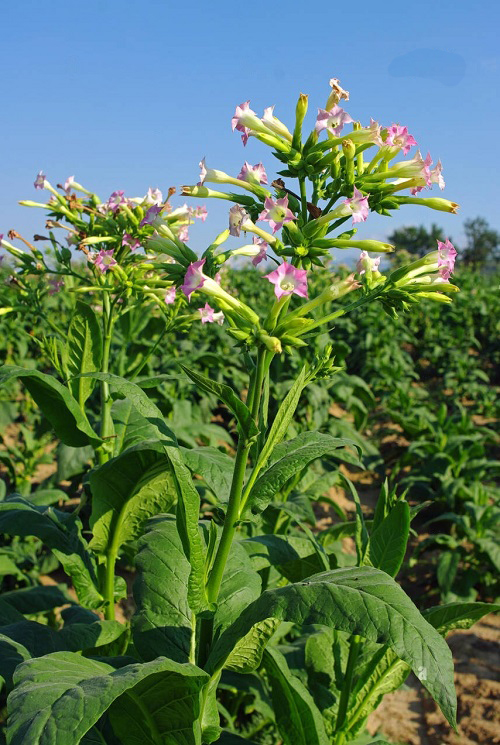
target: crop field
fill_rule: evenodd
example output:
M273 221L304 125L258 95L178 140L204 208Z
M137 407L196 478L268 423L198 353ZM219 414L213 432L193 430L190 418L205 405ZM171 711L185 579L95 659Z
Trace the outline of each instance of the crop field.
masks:
M301 93L294 122L286 126L267 109L262 120L245 103L236 108L232 128L269 146L278 162L280 178L269 184L263 164L245 163L237 177L200 163L200 182L182 189L191 206L177 206L174 189L133 197L117 190L105 201L72 178L54 187L41 171L34 181L38 200L21 202L40 214L40 234L29 239L14 230L0 239L0 618L1 741L13 745L239 745L345 745L495 742L496 695L494 651L498 635L499 518L500 274L464 260L444 235L415 255L394 252L392 243L358 239L356 225L369 217L416 205L453 214L458 205L426 190L442 183L441 166L407 153L416 144L405 127L360 126L344 110L346 94L335 79L312 133L302 132L308 101ZM215 226L213 241L200 256L189 247L189 225L207 217L205 201L228 200L229 225ZM341 260L345 248L361 250L355 270Z

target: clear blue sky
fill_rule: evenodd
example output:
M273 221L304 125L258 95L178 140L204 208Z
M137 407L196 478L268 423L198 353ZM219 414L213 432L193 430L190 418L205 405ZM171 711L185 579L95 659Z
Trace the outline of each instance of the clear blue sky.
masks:
M498 44L499 1L431 0L402 3L361 0L353 2L200 2L173 3L166 0L87 0L81 4L58 0L22 0L2 3L1 79L0 233L16 227L28 236L43 230L43 213L17 206L17 199L40 197L32 185L36 172L42 168L54 185L70 175L105 198L115 189L123 189L131 196L144 194L149 186L166 188L197 181L199 159L206 155L207 165L236 175L245 159L254 164L262 159L271 173L274 166L269 150L252 138L244 149L237 133L231 134L230 120L236 105L248 99L257 113L275 103L275 114L293 127L293 110L299 91L310 94L309 125L313 127L317 107L324 107L330 77L337 77L352 96L345 109L366 124L371 116L384 124L407 124L423 152L442 159L447 186L443 195L461 204L458 217L415 207L403 208L391 219L371 215L359 235L383 239L397 225L438 222L460 244L463 219L481 215L500 230L498 190L500 55ZM198 250L226 225L227 206L208 199L209 219L192 230L192 247Z

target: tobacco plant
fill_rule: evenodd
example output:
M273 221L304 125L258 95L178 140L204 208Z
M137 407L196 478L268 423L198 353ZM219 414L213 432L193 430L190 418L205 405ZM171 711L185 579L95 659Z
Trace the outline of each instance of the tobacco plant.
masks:
M457 204L438 197L416 196L434 183L444 186L440 162L432 169L429 157L403 158L416 143L404 126L360 126L338 104L349 95L332 79L330 95L305 142L302 135L308 96L299 95L293 132L267 108L261 119L245 103L237 108L232 123L246 144L252 136L271 148L284 167L269 189L264 165L245 163L236 179L201 162L200 183L182 189L187 196L231 201L229 224L199 258L185 245L187 223L195 216L206 217L203 208L173 210L157 191L137 200L116 191L105 203L72 179L57 190L39 173L35 185L52 193L48 203L23 202L49 209L49 237L58 267L28 241L29 254L3 239L2 244L16 259L19 291L29 297L32 274L65 281L76 299L68 331L47 317L51 331L41 342L58 376L7 365L0 372L3 383L20 378L66 447L93 448L96 457L86 478L84 499L74 511L46 507L14 494L0 504L0 527L8 536L35 537L51 550L71 579L78 601L56 586L15 591L2 596L1 674L9 691L6 741L12 745L225 743L279 741L303 745L354 742L372 709L413 670L453 726L457 720L452 658L443 636L453 628L467 627L492 608L482 603L450 603L421 614L394 579L403 561L412 515L407 503L384 487L372 521L365 521L355 488L338 469L338 460L358 465L359 451L350 439L312 430L294 433L293 421L307 388L320 387L340 373L329 344L311 355L316 337L352 311L374 303L393 318L426 298L445 304L456 288L450 281L456 252L448 239L425 257L384 275L370 254L391 251L390 244L356 238L356 226L374 211L384 214L410 203L455 213ZM163 377L140 379L146 363L172 328L188 330L194 324L220 323L238 348L247 379L238 388L180 362L176 378L221 401L234 424L228 448L178 443L175 417L169 419L148 394ZM319 533L307 526L307 492L320 495L332 472L344 485L356 505L356 520ZM164 318L164 327L146 354L120 375L113 373L112 343L136 314ZM242 255L277 265L261 277L263 302L252 308L219 274L227 260ZM361 248L356 275L331 276L323 290L310 298L307 283L315 267L325 266L332 249ZM136 554L135 612L129 625L115 619L115 603L127 593L116 562L124 554ZM279 400L271 400L273 371L290 360L299 371ZM55 238L54 229L65 230L84 256L81 262ZM357 553L349 563L338 550L338 540L347 534L353 536ZM223 250L226 239L250 234L253 242ZM234 186L234 192L212 190L207 183ZM90 539L82 521L89 507Z

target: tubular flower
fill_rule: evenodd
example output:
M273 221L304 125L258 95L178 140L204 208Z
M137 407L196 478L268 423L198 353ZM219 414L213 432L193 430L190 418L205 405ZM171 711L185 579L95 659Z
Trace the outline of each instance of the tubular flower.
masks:
M181 287L182 292L186 295L189 301L191 295L195 290L200 289L208 278L203 274L203 267L205 263L206 259L202 259L190 264L188 268L184 279L184 283Z
M342 203L345 205L351 210L352 214L353 224L364 221L366 221L369 214L368 197L363 195L355 186L354 189L354 193L352 198L347 199Z
M204 182L207 181L213 183L227 183L231 182L231 178L229 175L222 171L214 169L206 169L205 157L199 162L200 171L200 175L199 180L196 186L203 186Z
M142 246L138 240L128 233L124 233L121 246L125 246L129 247L131 251L134 251Z
M163 203L163 195L160 189L158 188L153 189L149 186L148 191L143 200L143 206L152 206L154 205L159 206Z
M303 269L298 269L284 261L278 268L264 277L273 284L275 285L274 293L278 299L284 296L295 294L304 298L308 298L307 287L307 270Z
M69 177L68 177L65 182L63 188L67 195L69 195L75 181L74 175Z
M98 253L93 260L94 265L103 273L111 269L117 265L117 261L113 257L113 249L106 250L102 248Z
M367 271L374 271L378 270L380 263L381 257L373 258L370 257L367 251L362 251L360 255L359 259L356 265L357 272L361 275Z
M153 225L155 221L158 217L162 210L161 205L154 205L149 208L144 217L140 223L140 227L147 225Z
M438 260L437 262L440 276L443 280L448 281L454 269L457 252L455 248L449 239L444 242L438 241Z
M261 121L266 125L266 127L274 133L292 143L292 135L284 123L273 115L274 106L271 106L264 109L264 115Z
M319 109L315 129L318 134L325 128L331 135L339 136L345 124L354 121L342 108L337 105L328 110Z
M167 290L164 299L165 304L169 305L174 303L176 298L176 289L174 285Z
M189 239L189 230L187 225L182 225L178 230L177 236L180 241L184 243L186 243Z
M265 126L253 110L249 106L250 101L247 101L236 107L234 115L231 122L233 131L236 129L242 133L242 140L244 145L246 145L249 137L252 132L253 131L269 133L269 129L265 127Z
M412 146L418 145L416 141L412 135L408 133L408 128L393 123L387 130L387 134L385 144L392 146L401 148L405 156L408 153Z
M118 211L122 206L126 204L127 201L124 196L124 190L119 190L121 191L116 191L111 194L106 204L107 208L114 213Z
M267 259L267 253L268 243L254 234L253 239L253 243L260 249L258 254L252 258L252 263L255 267L262 261Z
M341 99L349 100L349 92L341 87L339 79L333 78L329 80L329 84L332 89L328 98L326 106L327 110L339 103Z
M267 184L268 182L266 171L262 163L251 166L246 160L245 162L236 178L253 184Z
M34 183L34 188L36 189L40 189L40 190L44 188L46 177L42 170L37 175L35 180Z
M199 309L200 316L202 324L209 323L214 321L214 310L207 302L204 307Z
M239 237L242 228L244 231L244 225L245 221L249 219L249 215L240 205L235 205L229 209L229 227L230 235L234 236Z
M274 233L287 223L297 219L297 218L288 207L288 197L286 196L275 201L270 197L266 197L264 205L265 209L260 214L258 219L268 221Z

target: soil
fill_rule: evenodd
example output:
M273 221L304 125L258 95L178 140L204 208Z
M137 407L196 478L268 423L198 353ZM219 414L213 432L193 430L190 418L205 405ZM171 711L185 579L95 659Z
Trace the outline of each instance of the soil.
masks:
M500 630L500 617L491 614L468 630L452 632L447 639L453 654L455 665L455 680L458 703L458 733L452 730L435 704L416 678L412 677L403 688L385 697L381 705L370 717L368 727L371 734L380 733L393 743L403 743L409 745L493 745L500 744L500 657L499 652Z

